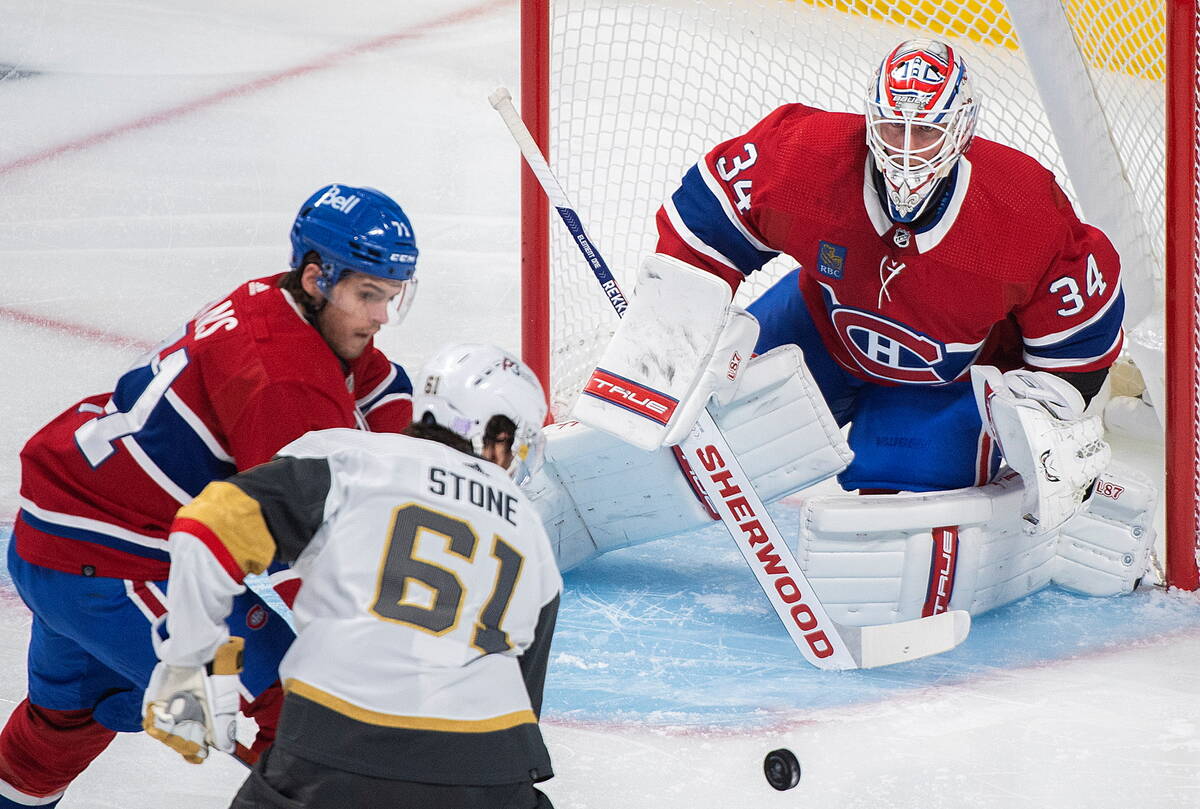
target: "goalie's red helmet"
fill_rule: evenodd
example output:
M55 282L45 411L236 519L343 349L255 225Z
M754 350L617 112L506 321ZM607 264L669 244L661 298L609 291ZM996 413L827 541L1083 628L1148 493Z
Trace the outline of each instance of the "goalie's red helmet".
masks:
M940 181L949 175L969 146L974 133L978 106L963 58L948 43L927 39L911 39L900 43L884 59L877 70L868 93L866 140L885 185L889 214L894 221L911 222L926 210Z

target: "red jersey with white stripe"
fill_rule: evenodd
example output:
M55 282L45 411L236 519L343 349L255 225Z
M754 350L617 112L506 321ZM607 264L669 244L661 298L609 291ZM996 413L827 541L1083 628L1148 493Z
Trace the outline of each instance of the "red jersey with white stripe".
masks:
M1108 368L1121 350L1123 305L1117 253L1102 232L1081 222L1050 172L1024 153L978 137L947 180L948 188L936 209L916 223L897 225L886 216L872 182L863 115L827 112L794 103L778 109L744 135L720 144L690 171L658 214L659 250L719 274L734 284L781 252L803 265L799 280L804 299L829 353L849 372L865 380L885 384L942 384L967 377L969 366L978 363L1077 372Z
M190 501L209 483L269 460L282 447L310 430L343 427L398 432L411 422L411 385L406 373L371 344L355 362L343 364L274 276L247 282L225 298L209 306L120 377L113 392L89 397L61 414L32 437L22 451L22 506L14 533L15 549L26 561L70 573L140 580L166 579L169 570L165 539L177 508Z

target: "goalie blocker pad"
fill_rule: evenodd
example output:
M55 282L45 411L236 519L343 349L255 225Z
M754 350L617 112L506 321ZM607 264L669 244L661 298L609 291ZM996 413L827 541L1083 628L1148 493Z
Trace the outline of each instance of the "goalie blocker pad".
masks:
M1147 570L1154 539L1155 488L1147 478L1132 470L1114 467L1100 476L1092 499L1057 532L1033 535L1024 530L1020 506L1025 495L1020 477L1012 470L986 486L925 494L814 497L804 504L796 558L832 619L841 623L861 626L907 620L959 608L975 616L1028 595L1052 582L1083 595L1108 596L1131 591Z
M644 261L629 307L575 404L570 417L609 433L647 452L682 440L713 393L725 388L729 399L745 360L751 356L758 334L758 322L743 310L731 306L732 290L723 279L672 257L654 253Z
M567 570L603 552L706 526L714 519L696 495L669 448L645 453L610 435L576 422L547 426L546 461L540 473L524 487L544 522L560 569ZM805 366L798 347L782 346L747 362L737 398L712 413L764 502L777 499L841 472L854 456Z

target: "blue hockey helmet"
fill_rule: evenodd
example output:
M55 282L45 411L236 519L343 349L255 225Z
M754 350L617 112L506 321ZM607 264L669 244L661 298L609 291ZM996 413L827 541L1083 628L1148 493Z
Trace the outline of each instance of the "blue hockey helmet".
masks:
M400 206L388 196L373 188L332 184L319 189L303 203L291 229L292 256L291 268L300 269L307 253L314 250L319 256L323 272L317 283L321 291L328 296L345 271L362 273L394 281L414 281L418 252L411 224Z

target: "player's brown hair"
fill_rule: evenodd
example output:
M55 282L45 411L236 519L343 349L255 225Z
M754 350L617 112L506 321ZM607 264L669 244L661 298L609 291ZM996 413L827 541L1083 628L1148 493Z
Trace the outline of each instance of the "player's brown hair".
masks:
M469 455L475 456L474 448L469 440L457 433L439 424L431 418L427 419L422 418L415 421L402 431L403 434L422 439L438 442Z
M278 286L288 292L296 302L310 318L322 307L323 301L315 299L304 290L301 281L304 269L309 264L321 265L321 257L314 251L309 251L304 256L298 267L290 270L279 282Z

